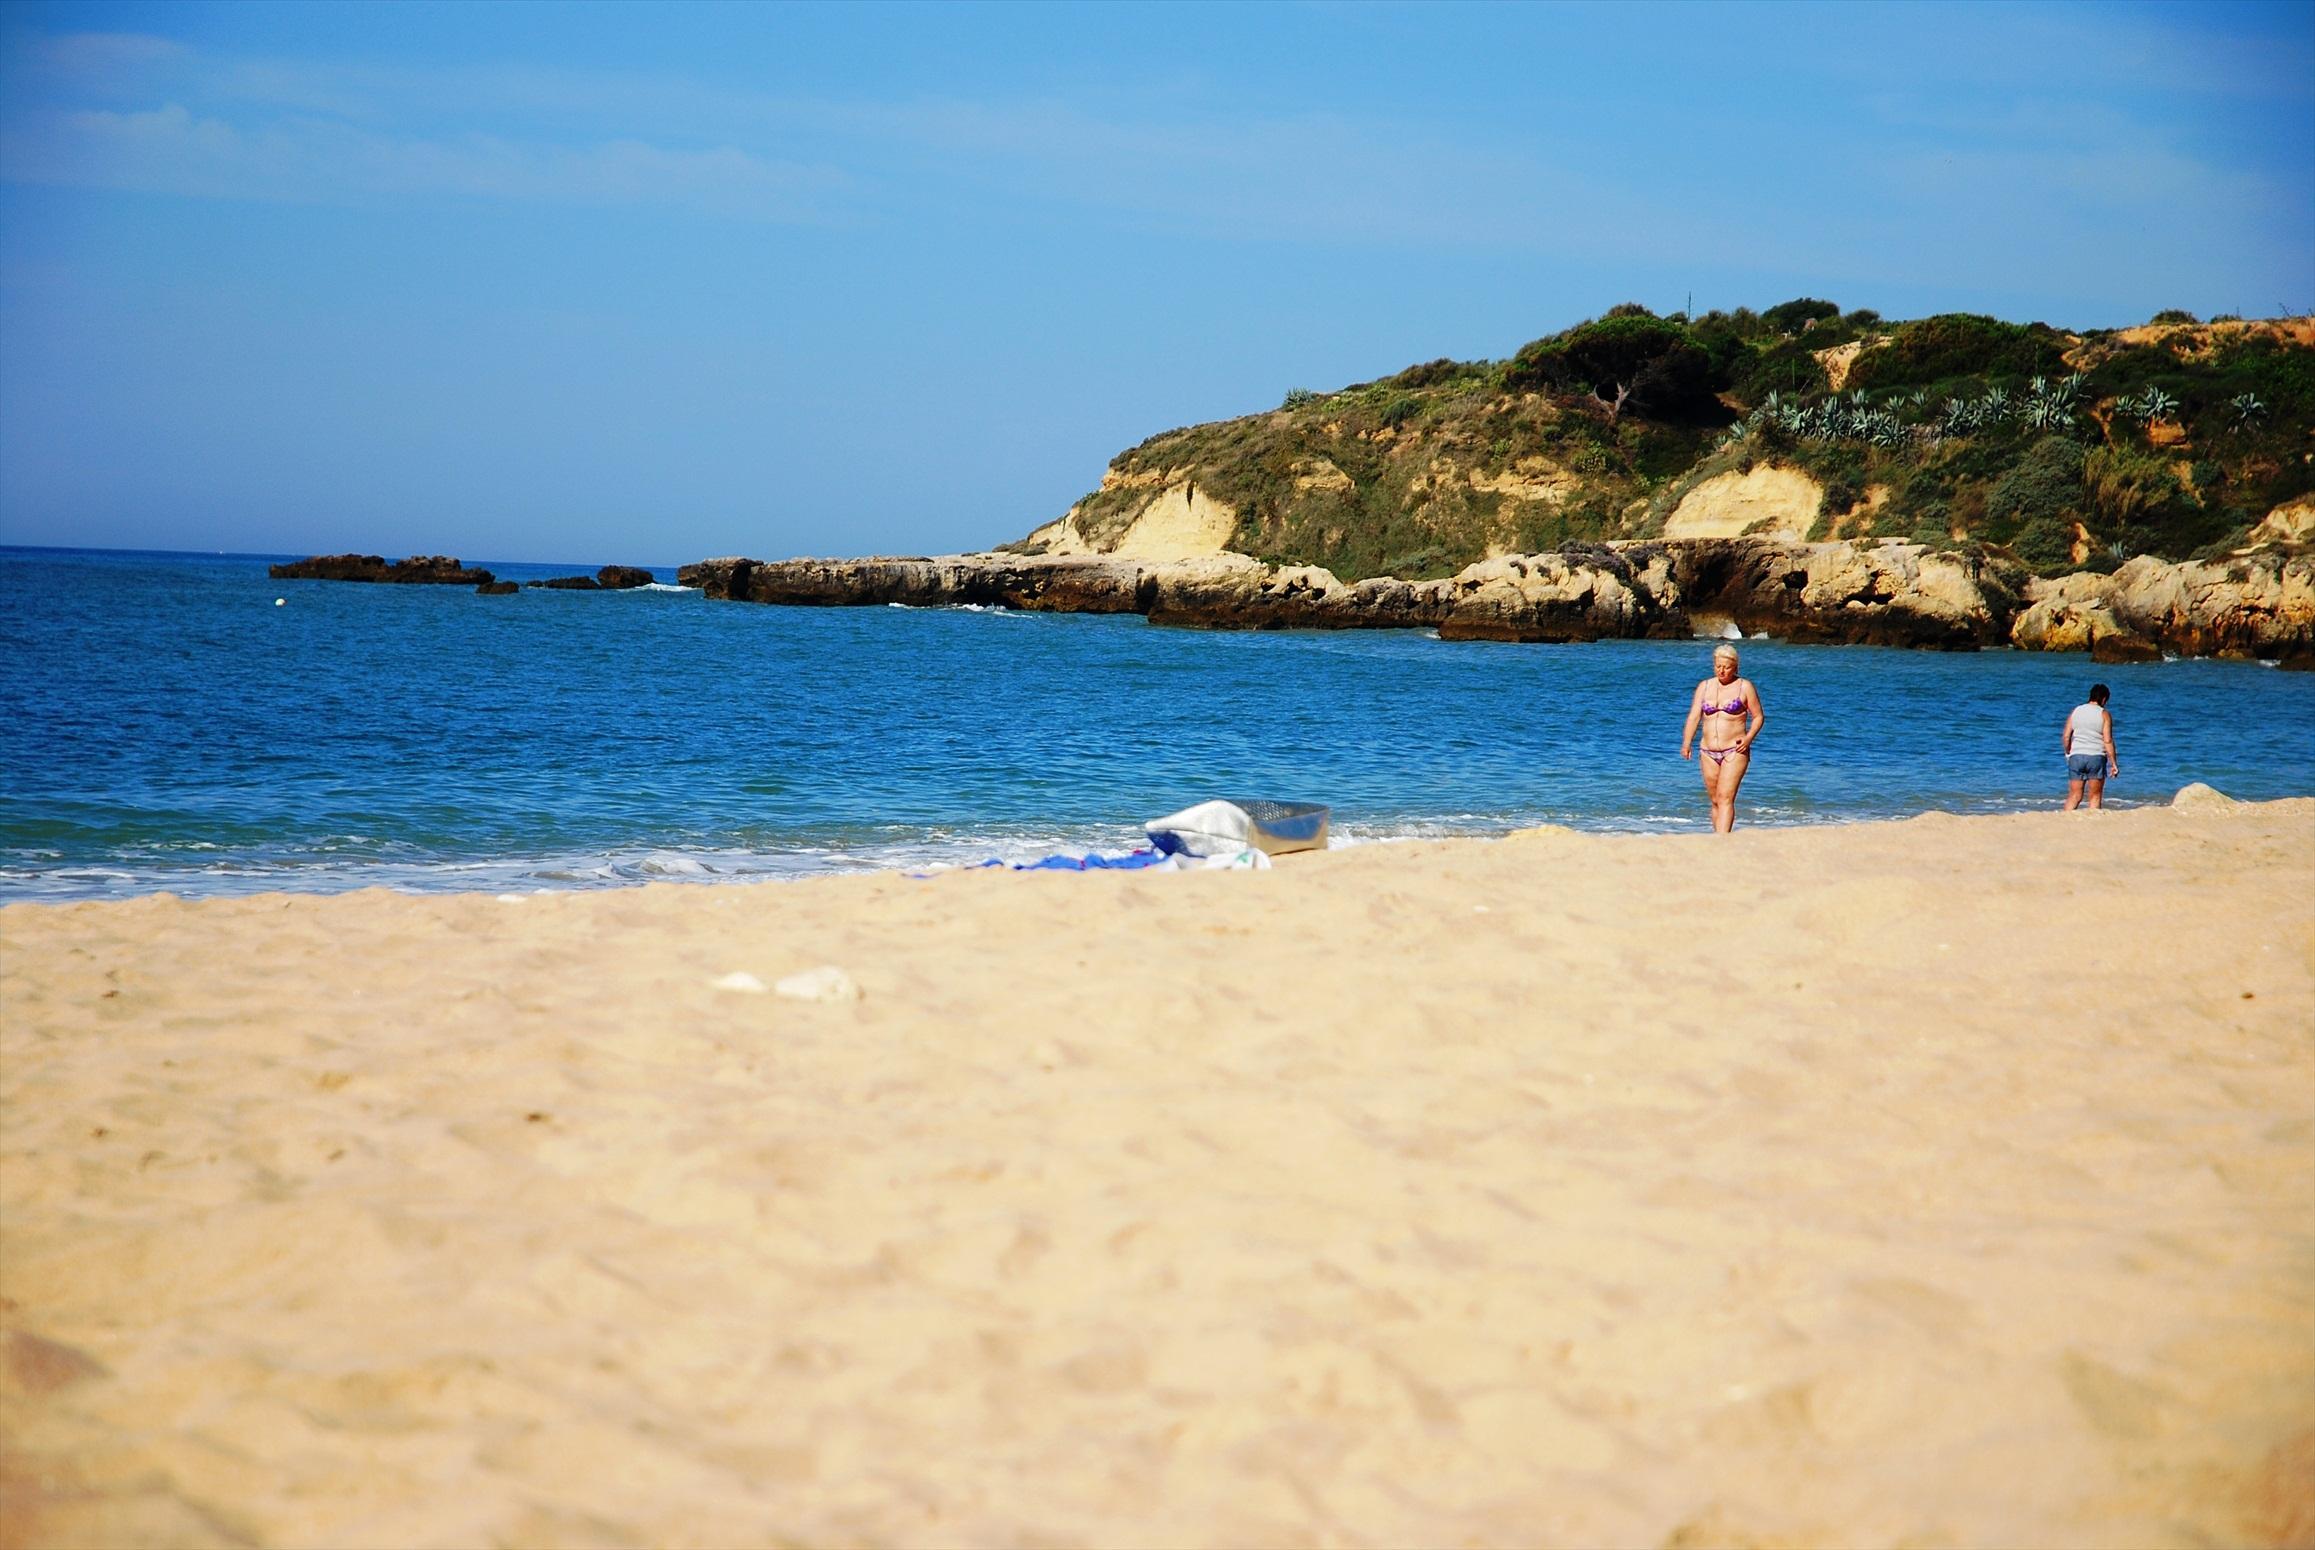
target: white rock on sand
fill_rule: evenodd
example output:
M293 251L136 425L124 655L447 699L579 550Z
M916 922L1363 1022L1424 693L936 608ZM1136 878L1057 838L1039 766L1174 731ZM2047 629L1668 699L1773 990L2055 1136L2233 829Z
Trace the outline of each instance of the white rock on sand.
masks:
M2315 1540L2315 801L1740 832L1729 840L1574 835L1360 847L1241 875L984 873L556 894L507 910L488 896L172 899L0 910L0 1534L21 1545L726 1544L2261 1544ZM733 963L846 964L876 988L839 1019L713 986Z
M853 1001L861 998L861 989L842 968L828 965L784 977L775 983L775 992L782 997L806 1001L829 1002Z

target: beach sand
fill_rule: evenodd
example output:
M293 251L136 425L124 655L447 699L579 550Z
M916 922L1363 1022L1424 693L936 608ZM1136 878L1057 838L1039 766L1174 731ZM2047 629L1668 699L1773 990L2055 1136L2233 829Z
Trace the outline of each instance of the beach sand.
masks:
M1741 831L1729 840L1567 834L1350 848L1251 874L945 874L528 896L163 898L0 910L0 1540L11 1545L2167 1545L2315 1542L2315 801ZM863 994L821 1002L715 986L840 967Z

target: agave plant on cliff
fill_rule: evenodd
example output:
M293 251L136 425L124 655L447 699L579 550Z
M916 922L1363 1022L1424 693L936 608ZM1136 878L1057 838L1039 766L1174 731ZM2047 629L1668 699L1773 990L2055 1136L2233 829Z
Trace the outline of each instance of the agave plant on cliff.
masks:
M2180 402L2158 386L2150 385L2140 395L2122 397L2116 401L2114 413L2117 419L2134 421L2150 427L2159 422L2175 418Z

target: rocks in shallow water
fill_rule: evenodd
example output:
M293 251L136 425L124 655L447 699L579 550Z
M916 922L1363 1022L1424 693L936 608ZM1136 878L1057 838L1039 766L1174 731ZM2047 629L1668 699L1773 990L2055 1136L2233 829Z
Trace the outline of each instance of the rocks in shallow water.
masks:
M1658 595L1642 580L1625 554L1603 548L1593 551L1494 557L1465 568L1446 584L1446 612L1437 625L1440 639L1522 642L1568 642L1667 634L1665 612ZM1639 553L1653 560L1654 550Z
M392 563L377 555L339 554L271 565L267 574L273 579L309 579L383 583L469 585L484 595L505 595L519 590L515 582L501 582L487 569L465 567L459 559L442 556L415 556ZM655 579L650 571L636 566L605 566L594 576L571 576L527 583L530 587L563 590L626 590L651 584Z
M678 568L678 585L699 589L706 598L719 600L749 601L752 574L757 562L743 558L727 557L692 563Z
M2315 667L2315 558L2261 554L2213 562L2165 562L2145 555L2132 559L2107 576L2081 573L2026 584L2026 605L2010 628L2011 643L2031 649L2088 650L2097 661L2154 661L2165 651L2184 656L2253 657Z
M1670 588L1662 598L1668 612L1730 619L1741 631L1801 642L1885 645L1969 651L2001 642L2024 572L1999 562L1902 543L1794 543L1766 537L1661 543Z
M487 585L496 579L490 570L464 567L459 559L443 556L414 556L391 563L376 555L340 554L272 565L267 574L273 579L303 579L412 584Z
M640 567L605 565L594 576L576 575L534 580L527 583L530 588L568 591L629 590L653 584L655 578L650 571Z
M2164 655L2160 647L2131 631L2122 629L2102 634L2091 643L2090 656L2094 662L2109 664L2160 661Z
M1448 578L1408 581L1386 576L1347 583L1320 567L1275 567L1236 553L1181 560L1143 560L1124 556L989 554L765 563L732 557L682 567L678 578L711 598L790 604L988 605L1059 612L1142 613L1154 624L1206 629L1435 628L1443 639L1533 641L1690 637L1701 622L1792 641L1970 650L1992 646L2085 651L2101 662L2147 661L2169 654L2253 656L2315 666L2315 558L2260 555L2207 566L2135 559L2112 575L2035 579L2013 561L1898 542L1804 542L1746 537L1575 545L1556 552L1489 557Z

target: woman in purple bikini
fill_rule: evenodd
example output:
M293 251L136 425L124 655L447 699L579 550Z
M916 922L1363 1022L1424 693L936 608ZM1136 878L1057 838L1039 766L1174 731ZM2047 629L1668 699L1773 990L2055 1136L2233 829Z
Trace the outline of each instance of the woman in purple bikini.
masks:
M1735 798L1749 763L1749 750L1765 724L1765 713L1755 686L1738 675L1739 656L1735 647L1723 642L1713 653L1714 676L1700 683L1695 690L1682 735L1681 757L1687 759L1701 729L1700 767L1716 833L1731 833L1735 820Z

